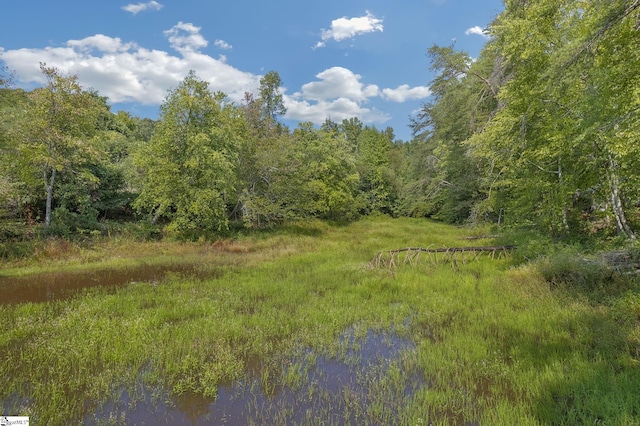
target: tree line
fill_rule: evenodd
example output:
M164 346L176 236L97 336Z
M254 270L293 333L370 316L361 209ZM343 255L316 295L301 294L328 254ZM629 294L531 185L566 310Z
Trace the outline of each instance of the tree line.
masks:
M491 37L476 59L452 46L433 46L427 51L435 76L430 85L433 95L411 119L412 141L398 141L391 127L381 131L354 118L337 123L328 119L319 127L302 122L292 131L279 120L286 112L279 89L282 81L274 70L262 77L257 93L246 93L242 103L233 103L222 92L213 92L193 71L165 98L157 120L136 117L122 111L113 114L105 97L80 85L78 78L41 63L46 85L31 91L12 88L9 70L0 73L0 214L4 225L19 222L59 235L104 231L108 221L147 223L187 238L220 233L232 226L265 227L310 217L349 221L373 213L433 218L450 223L488 223L533 228L548 235L605 238L616 236L634 240L640 220L640 6L640 0L587 1L583 0L505 0L505 9L486 30Z
M318 128L309 123L301 123L293 132L278 120L286 112L279 89L281 82L277 72L269 72L261 80L258 94L247 93L240 104L231 103L224 93L210 91L208 83L191 72L170 92L161 106L158 120L138 118L122 111L111 113L107 98L92 90L83 88L75 75L65 75L55 68L40 64L47 84L30 92L6 87L0 91L2 160L0 165L2 184L2 213L5 224L18 221L44 229L47 233L64 236L102 231L107 221L140 221L163 227L166 232L189 238L205 235L214 236L236 223L248 227L263 227L311 217L344 221L375 212L396 214L396 202L401 191L400 163L394 159L401 148L390 128L380 131L354 118L336 124L328 120Z

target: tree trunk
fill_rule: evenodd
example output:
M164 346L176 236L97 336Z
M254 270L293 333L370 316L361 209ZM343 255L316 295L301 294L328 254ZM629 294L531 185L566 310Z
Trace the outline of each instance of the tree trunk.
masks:
M158 207L158 209L152 218L151 223L151 224L155 226L161 214L161 211Z
M564 178L562 170L561 162L561 158L559 156L558 161L558 171L557 171L561 196L562 210L561 214L563 227L565 231L569 232L569 226L567 216L567 206L562 198L564 193Z
M610 194L612 206L612 211L615 219L618 232L625 234L630 240L635 240L636 236L632 229L628 225L619 191L619 180L616 171L618 165L610 154L609 159Z
M51 176L48 180L47 193L46 199L45 222L45 228L48 229L51 221L51 216L52 198L53 188L55 181L56 172L56 168L52 166Z

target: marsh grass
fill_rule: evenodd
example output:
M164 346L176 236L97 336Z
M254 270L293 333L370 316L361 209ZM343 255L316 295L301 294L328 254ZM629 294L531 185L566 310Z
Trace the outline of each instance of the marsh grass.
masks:
M29 415L34 424L64 424L88 419L107 424L127 423L127 412L153 398L158 402L198 394L205 407L233 386L244 382L247 414L271 414L274 423L325 424L550 424L634 424L640 416L640 301L632 288L597 305L562 286L551 285L538 265L511 266L511 260L482 259L454 268L446 264L399 268L393 271L369 268L369 261L378 251L410 246L447 247L487 243L482 240L465 240L473 231L419 220L372 218L344 226L312 222L272 232L252 232L218 244L126 241L96 245L70 257L47 260L41 269L70 269L118 267L138 262L166 262L184 259L227 269L214 280L176 275L160 282L135 283L113 290L91 288L68 300L3 307L0 323L0 394L6 414ZM411 346L363 369L361 352L372 333L411 342ZM328 373L317 366L338 361L356 376L353 382L320 386ZM32 274L40 268L27 264L10 270L12 274ZM287 390L304 392L307 399L284 399ZM313 409L298 411L306 402L313 401ZM122 400L127 407L111 410Z

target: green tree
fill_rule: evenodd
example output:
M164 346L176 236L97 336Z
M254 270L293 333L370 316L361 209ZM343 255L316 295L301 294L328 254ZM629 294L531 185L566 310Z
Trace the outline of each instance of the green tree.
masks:
M484 131L473 136L470 143L479 160L492 166L495 208L507 212L507 218L516 223L528 223L553 233L581 232L590 228L585 218L607 206L619 232L633 239L635 235L626 218L625 205L633 204L638 198L637 152L638 91L638 53L635 47L640 40L635 19L640 3L616 0L612 2L589 2L570 0L547 0L538 2L508 1L506 9L492 26L496 48L502 61L503 73L510 77L502 86L499 95L501 107Z
M8 67L5 65L0 65L0 89L4 88L8 88L12 86L15 77L14 73L10 71Z
M142 211L151 212L153 223L162 216L170 220L169 229L186 236L194 235L198 230L219 231L228 228L227 204L232 202L236 185L236 171L238 147L246 133L246 126L241 111L236 107L225 102L223 93L211 93L208 83L199 79L192 70L177 88L170 92L161 107L161 115L151 140L135 153L134 164L139 170L139 195L135 202L135 207Z
M65 171L74 171L90 179L88 175L83 174L81 165L96 157L98 153L90 140L95 133L98 117L105 112L104 103L97 101L93 93L86 91L80 86L77 76L64 76L54 68L41 64L41 70L47 82L45 87L37 89L28 94L29 104L20 126L14 130L12 137L17 143L16 157L17 163L22 165L19 180L30 186L40 175L44 184L45 216L44 224L47 229L51 223L52 205L57 175Z
M241 106L248 129L248 134L243 140L239 148L238 173L239 181L237 203L233 211L235 217L239 217L246 226L270 226L292 216L292 211L284 206L285 191L283 192L284 177L289 175L293 166L292 145L287 128L278 121L278 117L286 112L280 90L281 81L277 72L271 71L260 80L259 96L256 98L252 93L246 93Z
M253 136L259 138L264 138L275 137L283 133L287 130L277 119L286 113L286 108L283 101L283 96L280 91L280 87L282 83L279 74L275 71L270 71L260 79L260 84L257 98L253 93L246 92L242 103L242 107L245 117L248 122Z
M390 166L390 152L391 154L393 132L388 130L384 132L380 132L373 127L366 126L357 136L357 168L360 178L359 186L366 213L373 212L393 213L395 209L395 202L398 191L394 172Z
M17 153L15 141L11 135L16 133L15 129L21 116L26 108L27 98L24 90L11 88L11 77L6 67L2 66L0 70L0 207L0 215L9 217L18 215L22 198L21 183L14 178L18 175Z
M344 119L339 125L339 131L343 134L346 139L351 150L354 154L357 150L358 144L358 139L360 135L364 128L364 123L356 117L353 117L349 119Z
M260 79L260 86L259 91L263 117L270 120L272 124L276 124L278 116L286 114L287 110L283 102L283 96L280 91L280 87L282 83L279 74L275 71L269 71L265 76Z
M471 135L483 129L487 121L498 110L499 73L494 73L493 62L482 57L474 63L467 53L455 50L453 46L432 46L428 52L432 63L431 68L437 74L430 86L433 93L432 100L424 105L411 124L415 140L412 148L417 150L421 163L413 162L414 166L423 167L423 176L406 184L404 195L412 198L403 201L403 205L416 212L452 223L459 223L469 220L476 221L478 215L475 207L481 199L482 175L482 166L473 156L466 142Z
M293 133L295 152L298 168L292 169L297 188L295 204L295 209L299 217L317 217L338 220L352 220L358 215L361 208L357 199L359 177L354 158L345 139L333 131L315 129L311 123L301 123Z

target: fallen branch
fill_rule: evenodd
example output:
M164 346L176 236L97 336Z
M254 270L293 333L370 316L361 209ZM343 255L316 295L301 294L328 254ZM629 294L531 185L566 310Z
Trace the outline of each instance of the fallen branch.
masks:
M429 259L434 263L439 263L450 262L453 266L457 266L458 262L466 263L468 259L465 258L465 254L472 254L472 261L477 259L483 253L487 254L493 259L497 253L499 258L518 247L514 245L501 245L499 246L477 246L437 248L409 247L386 251L379 252L370 262L370 267L384 267L391 268L395 267L400 263L414 265L418 262L421 253L427 253ZM442 254L439 259L438 254Z

